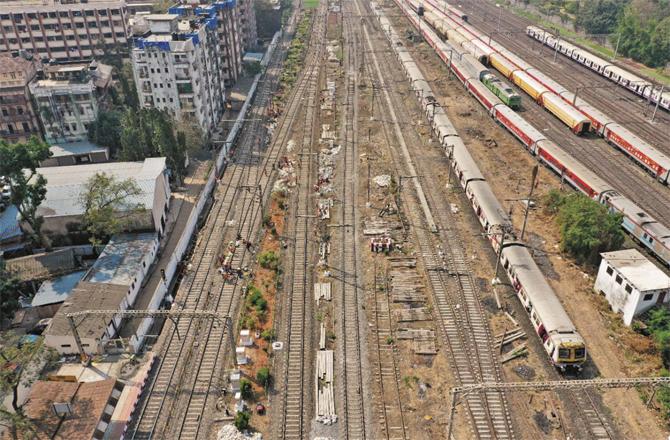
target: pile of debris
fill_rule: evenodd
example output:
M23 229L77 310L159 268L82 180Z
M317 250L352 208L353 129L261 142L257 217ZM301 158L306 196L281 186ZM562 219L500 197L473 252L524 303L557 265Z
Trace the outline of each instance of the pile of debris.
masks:
M240 433L234 425L225 425L217 432L217 440L262 440L262 435L259 433Z
M326 425L330 425L338 421L335 409L333 387L333 359L334 352L331 350L320 350L317 354L317 396L316 407L317 421ZM320 331L325 334L325 329L323 326Z
M272 193L278 193L276 192L287 194L290 190L290 189L295 187L297 180L295 172L294 162L286 156L282 156L277 162L278 174L277 179L273 186Z
M326 89L322 91L321 104L321 110L330 111L334 110L336 88L335 81L327 80L327 84Z

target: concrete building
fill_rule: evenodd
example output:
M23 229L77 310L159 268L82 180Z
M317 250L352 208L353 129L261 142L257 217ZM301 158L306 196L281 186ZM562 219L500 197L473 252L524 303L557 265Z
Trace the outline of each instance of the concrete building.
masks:
M136 17L135 30L149 29L142 36L134 39L134 48L131 55L137 92L143 106L166 110L178 120L195 121L205 133L214 129L223 115L226 98L225 93L225 59L218 43L217 24L219 19L213 10L209 13L192 14L194 8L186 7L179 7L180 14L152 14Z
M73 142L51 145L50 150L53 156L39 163L41 167L62 166L95 163L100 163L109 161L109 152L108 148L99 146L88 141Z
M30 91L35 100L37 112L44 130L45 139L49 144L58 143L83 141L88 139L88 125L97 118L100 105L111 83L112 75L112 67L94 61L84 62L52 63L45 65L34 81L29 84Z
M670 300L670 279L667 275L635 249L601 253L602 259L594 287L595 291L604 295L610 304L613 311L622 313L624 324L630 325L634 317L648 310L655 305L665 303Z
M101 440L109 435L113 413L121 397L124 387L123 383L113 378L92 382L36 381L31 388L30 395L23 409L25 416L35 425L30 432L19 432L18 438L47 439L88 439ZM10 430L5 430L3 438L11 438Z
M156 257L159 244L158 235L154 233L142 233L140 234L121 234L112 238L89 271L76 286L55 315L51 323L44 333L46 344L62 354L77 354L77 347L66 314L86 310L126 310L132 308L149 269ZM77 319L77 331L81 339L83 347L89 355L110 351L118 346L107 343L118 336L121 323L121 318L109 316L93 316Z
M258 37L254 4L253 0L237 0L240 17L240 23L242 35L242 40L241 44L244 51L254 50L257 46L257 41Z
M0 58L0 137L9 142L25 141L34 135L40 136L39 124L31 103L28 85L36 75L36 63L20 57L13 57L4 53Z
M0 4L0 52L14 52L23 51L34 54L39 58L62 61L67 60L85 60L102 54L102 49L113 50L126 47L128 34L126 5L124 1L104 0L3 0Z
M232 87L238 79L242 69L242 57L244 49L242 45L243 33L240 21L241 17L239 5L237 0L229 0L208 2L204 0L187 0L168 9L171 14L217 16L216 26L218 38L219 50L223 57L222 66L226 88Z
M47 178L47 191L46 198L38 208L36 213L45 219L41 230L52 239L65 238L72 231L77 229L85 209L79 201L89 179L99 173L103 173L113 176L119 181L132 178L141 190L140 194L132 198L129 203L142 205L146 210L133 219L131 230L139 231L153 230L162 235L166 224L171 192L168 179L165 158L149 158L142 162L111 162L95 164L38 168L36 172Z

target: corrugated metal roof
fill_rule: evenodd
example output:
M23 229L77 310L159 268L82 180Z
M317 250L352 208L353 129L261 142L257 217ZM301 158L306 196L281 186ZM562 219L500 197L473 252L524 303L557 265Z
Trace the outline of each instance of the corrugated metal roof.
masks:
M165 170L165 158L150 158L142 162L115 162L39 168L36 171L47 179L47 193L45 199L37 210L38 215L46 217L69 216L83 215L84 209L79 200L89 179L99 172L114 176L117 180L134 179L141 191L140 195L130 198L127 202L135 204L139 203L148 209L152 209L157 177Z
M72 292L77 283L83 278L86 273L86 270L82 270L65 275L43 283L33 298L31 305L35 307L62 302L66 300Z
M13 205L9 205L0 215L0 242L17 238L24 234L20 228L18 220L19 216L18 209Z
M52 157L58 157L97 152L103 152L107 150L106 148L97 145L88 141L81 141L77 142L72 142L53 145L49 148L52 153Z

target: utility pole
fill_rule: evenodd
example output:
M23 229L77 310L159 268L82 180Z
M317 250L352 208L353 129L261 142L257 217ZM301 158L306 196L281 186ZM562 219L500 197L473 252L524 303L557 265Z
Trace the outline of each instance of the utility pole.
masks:
M448 145L449 149L448 157L449 163L449 169L448 176L447 189L451 189L452 186L451 181L452 171L453 167L452 160L454 148L454 145Z
M662 96L662 95L664 91L665 84L662 84L660 91L658 95L655 108L652 115L651 121L653 124ZM651 92L650 95L651 97Z
M619 45L621 37L621 33L619 33L618 36L617 40L613 57L611 59L613 62L616 58L618 53Z
M501 231L500 233L501 237L497 254L495 270L494 277L492 280L492 285L500 284L500 279L499 281L498 275L501 258L503 248L505 239L505 232L504 228L501 227Z
M520 240L523 241L525 231L527 223L528 216L530 209L531 198L533 193L538 172L539 166L537 163L532 170L532 176L531 185L528 197L526 201L526 207L525 211L523 224L520 237Z

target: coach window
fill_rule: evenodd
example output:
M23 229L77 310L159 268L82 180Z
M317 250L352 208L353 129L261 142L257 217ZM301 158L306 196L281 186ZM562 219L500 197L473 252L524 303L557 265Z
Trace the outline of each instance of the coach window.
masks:
M643 299L645 301L649 301L653 299L653 294L649 293L651 294L646 294Z
M606 270L607 274L611 276L613 273L613 271L612 267L608 266Z
M632 286L628 284L625 287L626 292L630 294L632 293Z
M618 275L617 275L615 279L618 284L621 285L622 283L622 277Z

